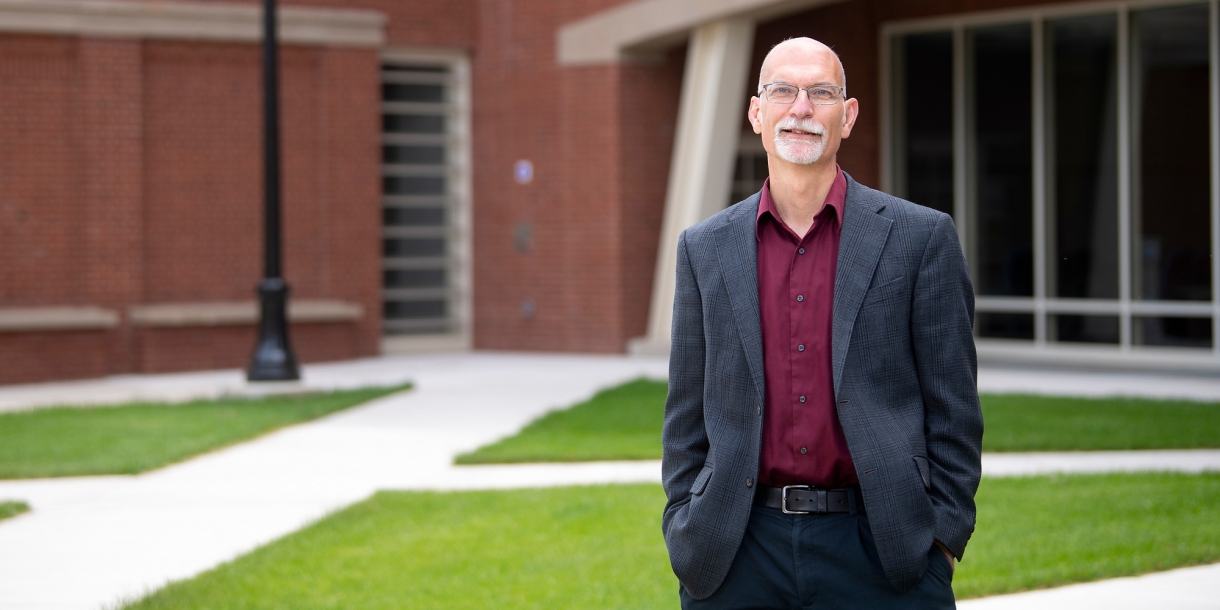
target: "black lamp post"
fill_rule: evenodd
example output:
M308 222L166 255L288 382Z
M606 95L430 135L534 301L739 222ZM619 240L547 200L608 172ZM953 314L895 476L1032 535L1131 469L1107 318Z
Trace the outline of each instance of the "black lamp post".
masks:
M281 276L280 177L278 75L276 1L263 0L264 37L263 41L265 166L265 266L264 277L258 286L260 305L259 337L247 375L248 381L278 381L299 379L298 367L290 345L286 312L289 288Z

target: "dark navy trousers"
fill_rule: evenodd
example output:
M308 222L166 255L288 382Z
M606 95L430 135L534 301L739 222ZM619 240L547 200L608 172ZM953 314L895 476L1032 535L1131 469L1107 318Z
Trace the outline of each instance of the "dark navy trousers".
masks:
M921 581L907 592L898 593L884 575L866 516L841 513L800 515L783 514L779 509L754 506L742 543L725 580L717 591L706 600L695 600L680 586L681 607L685 610L815 610L939 610L956 608L952 588L952 566L943 552L934 546L928 550L929 567Z

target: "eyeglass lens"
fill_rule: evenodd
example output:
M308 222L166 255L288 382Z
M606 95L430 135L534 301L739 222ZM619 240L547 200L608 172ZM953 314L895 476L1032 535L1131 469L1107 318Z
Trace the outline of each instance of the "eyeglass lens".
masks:
M769 100L776 103L794 103L802 89L794 85L778 83L769 85L765 89ZM830 104L838 100L840 94L837 87L815 85L805 89L809 98L810 102L817 104Z

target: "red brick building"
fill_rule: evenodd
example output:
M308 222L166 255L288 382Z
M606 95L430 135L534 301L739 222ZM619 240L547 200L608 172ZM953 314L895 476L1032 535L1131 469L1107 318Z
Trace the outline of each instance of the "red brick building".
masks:
M663 350L667 333L673 240L680 229L759 188L766 164L742 117L763 56L772 45L790 36L815 36L840 52L863 114L839 161L856 179L954 214L976 278L980 352L987 358L1216 369L1220 364L1214 333L1220 316L1220 207L1216 1L1042 2L1027 0L594 0L516 1L281 0L285 276L292 288L292 341L302 361L351 358L398 350L478 348L607 352ZM254 290L261 268L261 138L258 6L255 2L196 0L0 0L0 383L245 365L254 345Z

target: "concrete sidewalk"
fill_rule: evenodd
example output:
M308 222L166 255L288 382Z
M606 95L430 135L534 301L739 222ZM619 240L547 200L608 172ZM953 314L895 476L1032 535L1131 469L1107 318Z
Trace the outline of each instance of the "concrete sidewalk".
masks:
M453 468L451 456L511 433L546 410L571 404L602 388L639 376L664 377L665 360L603 356L566 356L475 353L391 358L305 367L305 386L318 389L415 381L415 389L141 476L0 482L0 498L23 499L34 507L31 513L0 523L0 608L91 609L191 576L277 538L380 489L466 489L621 482L657 482L660 475L658 462L468 467ZM247 392L237 371L112 379L0 390L0 397L15 409L50 404L127 401L134 397L173 400ZM1199 399L1220 399L1220 379L1122 376L1124 384L1108 376L984 370L979 385L1015 391L1095 395L1109 388ZM1220 469L1220 451L989 455L983 460L987 475L1122 469ZM1132 608L1126 594L1107 594L1106 583L1098 583L1089 598L1111 608ZM1040 592L1038 608L1081 607L1069 586L1059 602L1055 592ZM1220 585L1187 586L1201 597L1220 600ZM1185 604L1178 608L1216 607Z

